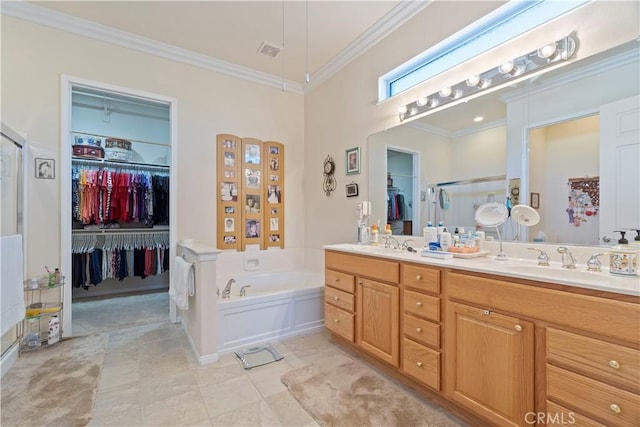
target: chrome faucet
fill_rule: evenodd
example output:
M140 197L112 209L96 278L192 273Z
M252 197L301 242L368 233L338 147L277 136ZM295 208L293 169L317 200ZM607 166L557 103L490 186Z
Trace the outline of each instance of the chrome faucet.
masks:
M246 296L246 289L247 287L251 287L251 285L243 285L240 290L240 294L238 294L242 297Z
M383 235L383 239L385 240L385 244L384 247L386 248L390 248L397 249L401 246L400 245L397 239L391 235ZM391 244L392 242L393 246Z
M230 297L231 289L232 284L236 282L236 280L232 278L227 283L223 291L222 292L222 298L228 298Z
M403 250L408 250L410 241L411 242L413 242L413 239L408 239L404 240L400 248Z
M540 266L549 266L549 258L546 252L543 250L536 248L531 247L527 249L536 251L540 252L537 258L538 264Z
M557 248L557 252L562 254L562 266L563 268L574 269L576 268L576 262L573 256L568 248L564 246L561 246Z
M587 263L587 269L588 271L599 272L601 271L601 267L602 265L598 258L598 257L610 254L605 252L606 253L599 253L593 254L590 258Z

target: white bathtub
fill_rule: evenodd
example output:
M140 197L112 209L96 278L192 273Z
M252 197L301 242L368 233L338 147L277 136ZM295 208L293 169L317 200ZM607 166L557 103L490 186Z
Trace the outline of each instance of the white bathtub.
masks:
M237 281L232 285L230 298L224 299L217 297L218 353L223 354L259 343L315 332L324 328L324 277L322 273L306 271L290 272L264 273L238 276L233 278ZM243 285L251 285L246 290L246 297L238 296ZM227 282L217 284L221 291Z

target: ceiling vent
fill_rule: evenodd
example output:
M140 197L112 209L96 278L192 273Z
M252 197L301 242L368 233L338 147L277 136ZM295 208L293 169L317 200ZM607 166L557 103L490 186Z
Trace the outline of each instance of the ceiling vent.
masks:
M257 53L262 54L274 58L278 56L282 49L280 46L271 43L265 42L263 42L259 48Z

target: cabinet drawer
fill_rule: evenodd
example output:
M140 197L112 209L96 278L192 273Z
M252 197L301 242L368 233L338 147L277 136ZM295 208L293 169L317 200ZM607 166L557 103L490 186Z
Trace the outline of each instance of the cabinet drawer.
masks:
M327 269L325 271L325 284L334 288L353 294L355 290L355 276Z
M408 337L432 346L438 348L440 347L440 326L429 321L405 314L403 320L403 333Z
M403 341L403 370L407 375L436 390L440 390L440 353L436 351L421 345L405 338Z
M416 289L421 291L439 294L440 292L440 272L439 270L408 264L403 264L403 282L405 286Z
M436 321L440 321L440 298L430 296L420 293L407 290L403 290L403 306L405 311L421 317Z
M329 286L325 286L325 302L332 304L347 311L354 312L354 295L350 293L339 290Z
M325 303L325 327L336 334L341 336L349 341L354 342L354 315L331 305Z
M547 426L565 426L570 425L576 427L606 427L606 426L591 419L585 416L584 415L568 409L551 401L547 401L546 403L545 421ZM530 415L528 421L533 421L533 416Z
M639 403L640 396L563 369L547 364L547 398L565 403L568 407L574 407L579 412L605 421L605 423L617 426L635 426L640 425L640 407Z
M399 284L400 270L400 264L394 261L390 261L384 258L371 257L354 255L330 251L325 251L325 267L329 269L347 271L355 275L362 276L378 280Z
M629 387L636 392L639 392L640 378L640 352L634 349L571 333L553 328L547 328L547 360L562 363L582 371L590 376L592 375L602 379L619 383Z

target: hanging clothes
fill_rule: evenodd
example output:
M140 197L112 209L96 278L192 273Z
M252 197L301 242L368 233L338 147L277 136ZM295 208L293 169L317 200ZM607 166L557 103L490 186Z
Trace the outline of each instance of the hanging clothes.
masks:
M395 189L388 189L387 198L387 220L392 221L403 220L405 216L406 212L404 197L399 190L394 188Z

